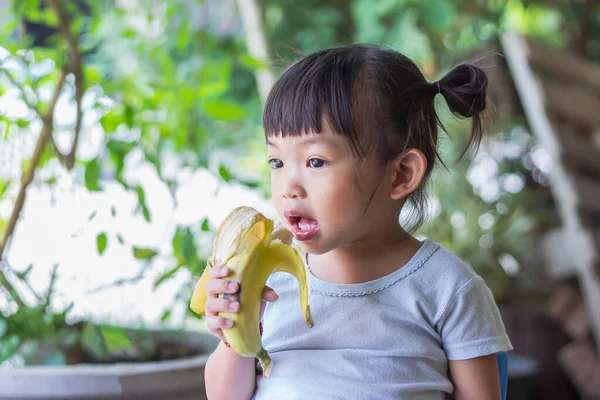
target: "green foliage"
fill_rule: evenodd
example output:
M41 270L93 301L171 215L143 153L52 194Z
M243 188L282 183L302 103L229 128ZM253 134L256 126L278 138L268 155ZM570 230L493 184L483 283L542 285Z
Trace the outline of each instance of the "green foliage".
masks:
M96 240L97 248L99 256L100 255L104 254L105 251L107 246L107 236L104 232L97 235Z

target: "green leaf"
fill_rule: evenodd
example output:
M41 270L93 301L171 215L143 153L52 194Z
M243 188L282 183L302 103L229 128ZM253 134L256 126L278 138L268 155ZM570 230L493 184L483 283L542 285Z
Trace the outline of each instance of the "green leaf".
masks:
M107 349L110 353L132 349L133 345L129 338L128 338L123 330L117 328L107 327L102 326L101 329L101 333L104 339L105 344Z
M101 189L98 183L99 178L101 173L101 167L98 159L96 157L87 163L84 176L86 187L89 191L100 191Z
M13 356L14 352L17 350L20 345L21 341L20 341L19 337L13 334L1 342L0 343L0 363L8 359Z
M233 179L233 175L232 174L224 165L220 165L219 168L219 174L221 177L225 182L229 182Z
M94 210L90 215L88 218L88 221L92 221L97 215L97 210Z
M199 91L199 95L201 98L205 98L213 96L223 95L227 90L229 86L228 82L221 82L217 81L215 82L207 82L200 85Z
M117 238L118 242L122 245L124 244L124 240L121 234L117 234Z
M266 64L262 61L249 55L250 54L242 54L239 59L242 65L252 70L262 69L266 69L267 68L267 64Z
M177 259L180 265L184 265L186 264L190 266L197 259L197 249L195 243L195 237L193 232L188 228L182 228L178 227L172 241L174 255Z
M440 32L448 31L452 26L457 14L455 6L451 1L445 0L428 0L423 2L422 17L425 25L429 30Z
M162 315L160 320L162 321L160 322L165 322L170 319L170 318L172 314L172 310L166 310Z
M82 347L87 351L93 354L93 356L100 359L104 358L106 354L106 350L102 334L100 328L96 325L90 323L86 323L82 333Z
M0 339L2 339L2 338L7 331L8 327L6 322L4 318L0 317Z
M202 223L201 228L201 230L205 232L209 232L210 230L209 222L208 218L205 218Z
M113 109L100 118L100 122L102 127L106 133L111 133L115 132L121 123L123 123L123 116L121 113L122 107L116 105Z
M171 278L181 269L182 265L178 263L178 265L162 274L155 282L154 284L154 288L156 288L160 285L165 281Z
M111 206L111 215L112 217L116 217L117 214L115 206Z
M102 78L102 73L98 66L94 65L91 65L87 64L84 68L84 72L85 80L87 84L100 82Z
M146 260L150 259L154 257L158 254L154 249L137 247L133 247L133 251L134 255L135 258L141 260Z
M96 238L98 254L102 256L105 251L107 246L107 237L106 233L102 233L98 235L97 236Z
M147 206L145 195L145 192L141 186L137 186L136 189L136 194L137 192L139 206L141 207L144 218L147 222L151 222L151 217L150 212Z
M188 45L191 36L190 27L190 19L186 17L179 29L176 46L177 50L181 51L185 50Z
M6 119L5 118L4 123L5 127L3 137L5 139L7 139L10 132L11 122L10 120Z
M204 103L204 109L207 114L212 117L218 120L228 121L232 121L239 120L246 116L246 112L241 105L235 102L226 100L218 99L209 100Z
M10 181L0 181L0 198L2 198L2 197L8 189L10 185Z
M124 114L124 118L125 122L129 128L133 128L135 123L134 122L134 109L131 105L127 104L125 104L124 109L125 113Z
M201 70L199 79L200 85L199 94L201 98L215 97L226 93L230 86L230 82L232 66L231 59L227 58L219 61L208 61Z

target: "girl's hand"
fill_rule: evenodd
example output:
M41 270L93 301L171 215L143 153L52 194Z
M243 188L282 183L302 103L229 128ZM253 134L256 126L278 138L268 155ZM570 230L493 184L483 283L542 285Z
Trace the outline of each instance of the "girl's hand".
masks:
M209 271L210 278L206 283L205 288L208 298L205 304L206 323L209 333L217 337L224 342L226 341L222 331L222 329L233 327L234 321L219 316L218 312L225 312L234 313L240 311L240 306L239 302L233 299L231 300L223 298L219 298L219 294L234 294L238 292L239 288L239 283L223 279L229 275L230 271L228 267L216 266ZM278 296L270 287L265 286L261 303L260 317L262 318L267 302L273 302L277 300Z

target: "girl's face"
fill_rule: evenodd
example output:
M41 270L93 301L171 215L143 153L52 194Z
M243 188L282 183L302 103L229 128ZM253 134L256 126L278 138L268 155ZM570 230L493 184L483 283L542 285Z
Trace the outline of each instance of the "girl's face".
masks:
M360 162L353 154L348 139L331 131L328 124L324 124L323 131L319 134L314 133L298 136L268 138L268 155L271 166L271 184L273 200L278 214L286 226L291 229L302 248L310 254L322 254L339 247L361 242L368 232L381 228L383 223L390 224L390 215L394 215L394 204L386 190L388 175L374 160L367 159Z

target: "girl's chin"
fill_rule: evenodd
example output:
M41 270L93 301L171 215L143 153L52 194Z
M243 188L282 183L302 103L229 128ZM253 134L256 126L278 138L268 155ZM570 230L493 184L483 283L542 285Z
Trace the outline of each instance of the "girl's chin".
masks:
M320 255L326 253L331 249L327 248L323 248L323 243L317 240L310 240L306 241L296 241L297 246L301 248L305 252L309 254L316 255Z

